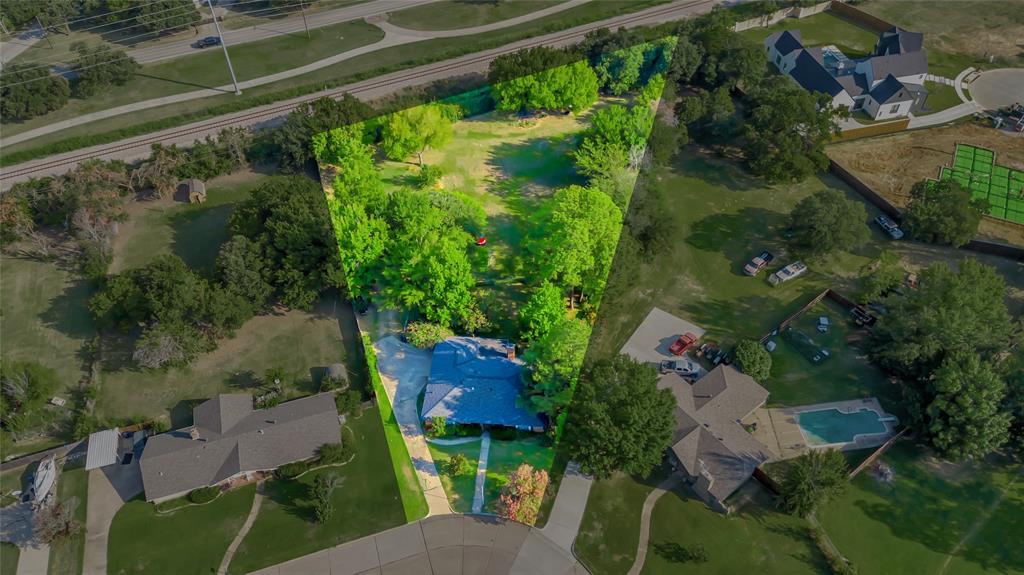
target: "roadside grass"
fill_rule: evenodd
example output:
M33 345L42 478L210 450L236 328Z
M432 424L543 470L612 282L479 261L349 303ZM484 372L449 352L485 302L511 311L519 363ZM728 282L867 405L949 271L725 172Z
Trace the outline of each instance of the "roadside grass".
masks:
M28 465L13 469L5 470L0 474L0 507L10 505L18 502L18 498L9 494L13 491L19 490L23 492L29 487L29 477L37 466L36 462Z
M926 81L924 86L928 92L928 96L925 105L931 113L947 109L962 103L954 88L948 85L934 82Z
M86 99L71 98L62 109L22 122L3 124L7 136L83 115L132 103L203 89L231 85L231 80L221 48L216 47L190 55L168 60L144 64L129 82L106 91L101 95ZM231 61L238 80L243 81L288 70L363 46L372 44L384 38L384 31L361 20L357 20L311 30L309 40L303 34L283 34L270 39L230 46Z
M406 520L398 485L392 472L387 443L376 406L364 410L359 418L348 417L347 425L353 432L354 458L344 466L311 472L296 480L270 479L265 485L265 498L255 522L238 549L229 568L230 573L247 573L403 524ZM341 481L331 496L336 512L331 520L322 525L315 522L311 489L316 475L333 474Z
M1024 480L1019 463L1012 463L995 455L985 460L956 464L941 462L928 456L927 448L919 444L901 441L881 458L895 471L891 485L881 482L869 471L862 472L848 487L846 493L819 512L820 520L837 547L865 573L943 573L965 575L996 573L1024 573L1024 550L1018 545L1006 544L1020 534L1020 517L1024 516Z
M439 473L443 487L453 510L457 513L469 513L472 509L475 488L476 472L479 459L481 444L479 439L470 442L456 445L441 445L428 442L428 447ZM465 456L472 468L471 472L455 476L451 475L447 470L447 463L457 452Z
M113 260L110 267L111 273L144 266L159 255L174 254L180 257L191 267L212 271L219 246L229 239L228 221L236 205L248 198L251 192L270 176L264 174L246 170L215 178L207 182L207 200L201 204L189 204L186 198L168 197L157 200L137 201L128 205L128 220L121 225L113 244Z
M76 506L74 510L74 518L83 527L80 531L71 537L65 538L51 544L49 553L48 574L53 575L78 574L82 572L86 536L85 529L87 514L88 482L88 473L84 468L84 459L80 458L77 462L66 464L58 479L58 491L59 499L66 504L72 497L76 499Z
M693 496L686 486L661 496L654 508L651 519L651 539L642 574L647 575L675 574L683 570L687 573L725 575L754 572L766 575L786 575L796 573L829 573L828 566L809 536L807 522L802 519L781 513L773 508L771 500L758 485L759 501L745 503L739 510L728 516L708 510L703 502ZM705 563L688 561L684 553L698 545L703 546L709 560Z
M146 502L140 496L128 502L117 512L110 527L108 550L108 574L123 575L135 573L176 575L182 573L214 573L229 545L245 521L255 495L255 484L250 484L227 493L207 505L187 507L170 514L157 514L154 505Z
M415 521L427 515L429 508L406 445L404 438L381 380L377 365L377 360L369 335L364 333L361 337L373 394L376 399L380 420L382 424L388 452L405 516L407 522Z
M637 478L618 473L609 478L595 481L592 485L578 536L574 545L575 552L590 571L596 575L626 573L634 561L639 538L640 520L643 503L652 490L668 475L668 467L658 467L646 478Z
M775 32L785 30L800 30L802 44L807 47L835 45L848 57L855 58L866 56L870 54L878 40L877 34L850 21L826 11L803 19L787 18L772 26L764 28L755 28L739 32L739 35L761 44L767 36Z
M247 89L242 97L229 94L186 101L88 123L5 147L0 164L6 166L47 155L118 140L126 137L173 127L211 117L299 96L422 65L494 48L519 40L637 11L663 3L668 0L604 0L589 3L541 18L492 32L461 37L434 39L379 50L297 77Z
M518 0L514 2L467 2L463 0L444 0L434 3L405 9L389 13L388 18L389 23L401 27L416 30L446 30L479 26L520 16L560 4L566 0Z
M484 511L497 514L500 494L507 481L508 476L522 463L530 464L536 470L546 470L550 475L554 458L554 450L546 437L534 434L521 433L519 438L512 440L500 440L492 437L490 446L484 490Z
M17 567L20 555L20 548L12 543L4 542L0 542L0 575L16 575L17 571Z

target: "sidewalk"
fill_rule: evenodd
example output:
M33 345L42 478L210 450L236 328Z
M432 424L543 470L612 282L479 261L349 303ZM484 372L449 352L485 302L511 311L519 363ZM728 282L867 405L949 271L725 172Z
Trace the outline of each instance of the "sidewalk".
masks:
M16 575L47 575L50 549L48 545L30 546L21 547L20 554L17 566Z
M546 525L541 531L545 536L562 549L572 554L572 548L580 527L588 499L593 480L579 471L579 465L574 462L569 462L559 488L553 507Z

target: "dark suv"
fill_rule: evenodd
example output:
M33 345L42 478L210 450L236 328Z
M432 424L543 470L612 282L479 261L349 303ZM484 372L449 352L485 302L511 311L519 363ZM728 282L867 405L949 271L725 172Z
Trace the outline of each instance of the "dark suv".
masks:
M220 45L222 40L217 36L209 36L204 38L203 38L192 44L194 48L202 49L205 48Z

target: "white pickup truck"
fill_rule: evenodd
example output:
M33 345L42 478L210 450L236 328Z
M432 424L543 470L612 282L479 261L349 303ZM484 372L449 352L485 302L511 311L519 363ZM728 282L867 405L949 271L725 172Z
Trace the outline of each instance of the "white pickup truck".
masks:
M773 286L793 279L803 274L807 271L806 265L799 261L796 261L771 274L768 279Z
M683 377L688 377L696 375L700 372L700 366L696 363L688 359L679 359L675 360L665 360L660 363L660 371L662 374L669 373L675 373Z

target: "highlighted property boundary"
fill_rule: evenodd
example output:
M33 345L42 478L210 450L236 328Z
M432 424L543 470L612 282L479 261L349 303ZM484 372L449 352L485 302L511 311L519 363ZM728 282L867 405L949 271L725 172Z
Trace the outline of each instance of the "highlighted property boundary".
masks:
M987 215L1019 224L1024 224L1024 172L995 163L995 151L966 144L958 143L955 148L951 165L940 167L939 180L953 180L971 191L972 197L986 200L989 205Z
M420 485L403 437L378 371L376 355L369 334L361 333L361 340L371 383L378 405L380 415L407 522L413 522L426 516L428 512L428 505Z

